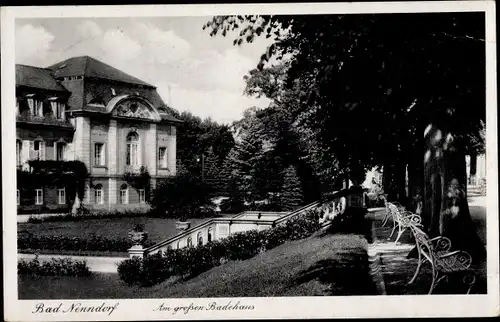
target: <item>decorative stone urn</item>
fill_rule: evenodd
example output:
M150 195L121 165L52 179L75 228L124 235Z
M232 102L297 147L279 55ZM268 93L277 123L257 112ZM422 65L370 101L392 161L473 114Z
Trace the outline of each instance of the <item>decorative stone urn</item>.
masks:
M185 220L181 220L181 221L176 222L176 228L181 231L184 231L190 228L191 224L192 223Z
M142 246L147 239L148 238L148 234L144 229L142 225L136 225L133 230L129 232L129 237L133 243L134 246Z

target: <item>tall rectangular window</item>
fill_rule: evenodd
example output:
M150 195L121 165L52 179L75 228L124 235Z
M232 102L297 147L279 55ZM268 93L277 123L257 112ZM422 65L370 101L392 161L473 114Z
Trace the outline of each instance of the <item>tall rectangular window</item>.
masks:
M146 189L140 189L138 190L139 198L139 202L142 204L146 203L145 190Z
M128 188L122 188L120 191L120 203L123 204L128 204Z
M35 204L38 205L42 205L43 203L43 190L41 189L36 189L35 192Z
M105 164L104 145L103 143L95 143L94 156L94 165L99 166L104 166Z
M56 160L61 161L65 160L64 159L65 143L59 142L60 143L56 143Z
M127 165L131 165L134 166L138 165L138 145L133 143L127 145Z
M58 189L57 193L58 199L58 204L66 204L66 199L65 190L63 187L62 189Z
M17 189L17 193L16 200L17 205L20 205L20 191L21 190Z
M34 141L33 146L33 150L35 159L40 159L40 141Z
M168 167L167 158L167 148L165 147L159 147L158 160L158 164L159 168L166 168Z
M103 204L104 200L103 199L103 189L102 185L98 184L95 188L95 203L98 204Z

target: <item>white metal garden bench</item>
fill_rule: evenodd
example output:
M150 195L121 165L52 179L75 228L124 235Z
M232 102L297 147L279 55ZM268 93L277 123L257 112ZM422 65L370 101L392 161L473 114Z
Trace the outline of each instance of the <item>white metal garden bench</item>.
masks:
M422 226L421 221L422 221L420 216L405 210L401 205L394 203L386 202L386 216L383 223L383 227L391 216L393 223L393 228L391 234L389 238L393 236L397 228L398 232L395 242L397 244L402 235L405 231L413 226Z
M435 238L431 238L421 229L416 225L409 225L412 231L416 241L416 245L418 253L418 265L414 275L408 284L414 283L420 271L422 264L429 262L432 270L432 283L428 294L431 294L440 281L452 274L458 273L463 274L462 281L468 287L467 292L468 295L476 280L474 271L471 267L472 259L471 255L464 251L458 250L454 251L450 251L451 247L451 242L448 238L441 236Z

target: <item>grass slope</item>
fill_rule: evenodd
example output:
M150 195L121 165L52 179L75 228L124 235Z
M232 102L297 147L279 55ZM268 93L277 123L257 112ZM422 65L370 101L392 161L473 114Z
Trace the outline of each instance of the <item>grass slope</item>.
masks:
M19 299L26 299L140 298L229 297L303 296L344 295L375 295L376 290L369 274L366 239L358 235L337 234L317 236L302 240L287 243L269 251L244 261L229 262L224 265L217 267L186 281L172 279L150 288L128 287L119 281L117 275L105 274L95 274L88 278L24 278L19 281Z

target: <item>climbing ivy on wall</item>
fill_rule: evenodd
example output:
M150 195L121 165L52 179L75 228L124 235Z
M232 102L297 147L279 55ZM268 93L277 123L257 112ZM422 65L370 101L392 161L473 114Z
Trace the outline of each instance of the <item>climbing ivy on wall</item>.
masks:
M31 171L17 170L17 184L24 189L36 189L42 187L48 187L52 188L59 187L64 187L69 200L74 201L76 196L83 201L85 194L85 189L86 183L90 181L89 173L85 164L80 161L66 161L44 160L32 160L28 162Z
M139 174L133 173L128 172L123 175L123 180L129 184L131 186L136 189L145 189L146 199L149 200L150 193L151 187L151 177L146 167L142 166Z

